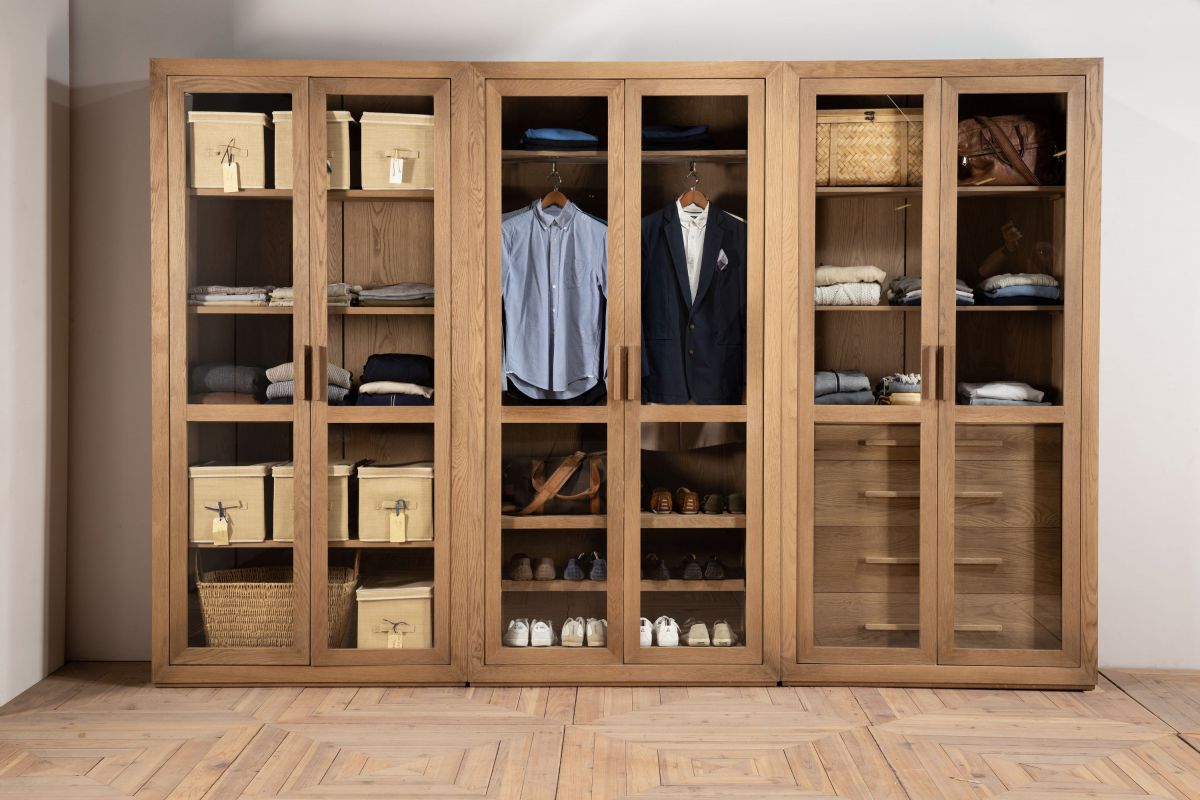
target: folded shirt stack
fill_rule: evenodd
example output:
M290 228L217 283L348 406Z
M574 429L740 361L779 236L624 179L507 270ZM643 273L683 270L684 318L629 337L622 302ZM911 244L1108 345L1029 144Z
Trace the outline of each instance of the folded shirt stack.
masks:
M244 287L217 285L202 285L189 288L188 299L189 305L198 306L239 305L262 306L267 305L268 298L274 287L268 286L250 286Z
M562 151L595 150L599 148L599 139L595 136L579 130L561 128L530 128L525 131L520 140L520 146L527 150L558 150Z
M327 284L327 306L349 306L361 287L341 282ZM276 288L271 292L269 306L289 307L294 306L294 287L289 286Z
M198 364L192 367L189 377L189 402L205 404L248 404L261 402L268 382L265 372L262 368L222 363Z
M1044 400L1045 393L1025 383L1017 382L997 382L979 383L959 382L958 387L959 404L964 405L1023 406L1050 405L1051 403Z
M887 295L891 305L908 306L920 305L922 296L921 281L920 276L902 276L892 280ZM959 279L956 283L956 305L973 305L975 301L973 292L963 280Z
M643 150L709 149L714 145L707 125L655 125L643 127Z
M295 367L292 361L266 369L265 376L270 382L265 391L267 402L273 404L290 404L294 402L295 388ZM327 364L327 396L329 405L339 405L343 404L351 388L351 372L333 364Z
M434 287L428 283L416 282L403 282L397 284L367 289L360 289L357 294L359 306L432 306L434 297Z
M363 369L356 404L360 406L424 406L433 404L434 362L432 358L422 355L389 353L370 355Z
M881 379L876 386L877 405L919 405L921 398L921 375L917 373L894 373Z
M862 371L850 370L848 371L818 371L815 375L814 385L815 403L823 405L838 405L842 404L859 405L869 405L875 403L875 395L872 391L869 378Z
M1004 273L987 278L976 288L980 304L997 305L1055 305L1061 303L1062 295L1057 279L1050 275L1044 274L1016 273Z
M815 301L817 305L858 306L878 306L882 291L882 284L886 277L886 273L874 266L820 266L816 268L815 289Z

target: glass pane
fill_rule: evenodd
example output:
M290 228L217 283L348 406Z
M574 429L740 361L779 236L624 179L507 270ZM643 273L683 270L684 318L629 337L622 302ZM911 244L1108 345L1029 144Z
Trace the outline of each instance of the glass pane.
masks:
M919 644L920 425L853 425L817 424L815 432L814 482L814 642L815 646L916 648Z
M735 405L745 403L746 379L747 271L747 171L748 101L745 96L650 96L643 98L642 180L641 325L642 402L646 403Z
M746 432L744 423L643 423L641 427L642 525L641 544L641 620L638 633L641 647L709 646L744 647L746 640Z
M1066 197L1065 186L1066 94L985 94L959 97L959 177L957 228L957 279L968 289L958 307L956 340L959 404L974 405L1063 404L1063 293L1066 283L1064 252ZM986 386L1000 382L1017 384L1009 387ZM1010 153L1019 153L1022 158L1014 161Z
M1060 649L1062 645L1062 429L1056 425L958 425L956 430L955 511L955 646L961 648Z

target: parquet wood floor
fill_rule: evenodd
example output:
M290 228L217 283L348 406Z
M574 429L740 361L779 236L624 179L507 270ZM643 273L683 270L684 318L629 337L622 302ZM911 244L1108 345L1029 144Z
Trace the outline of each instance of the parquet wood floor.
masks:
M611 798L865 798L926 800L1000 798L1200 798L1200 673L1112 671L1094 692L808 688L485 688L155 689L143 664L77 664L66 667L0 709L0 798L192 798L512 798L516 800L607 800Z

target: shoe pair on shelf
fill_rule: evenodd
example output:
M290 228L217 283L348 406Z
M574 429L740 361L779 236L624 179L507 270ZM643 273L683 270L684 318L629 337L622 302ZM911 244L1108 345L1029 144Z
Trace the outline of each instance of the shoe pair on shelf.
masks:
M746 510L745 495L740 493L732 493L727 496L718 494L707 494L702 497L696 492L686 487L680 487L673 495L666 488L655 488L651 494L649 508L652 513L661 514L669 514L675 512L687 515L694 515L702 512L706 514L721 514L727 512L737 514L744 514Z
M551 581L558 578L557 568L553 559L544 556L535 560L523 553L515 553L510 560L507 572L508 579L516 581ZM563 578L570 581L581 581L587 578L597 581L604 581L607 577L607 561L594 552L590 555L582 553L569 559L564 569Z
M564 569L563 578L569 581L582 581L586 578L595 581L605 581L607 577L607 561L596 552L590 554L582 553L569 559Z
M702 621L691 619L686 620L682 629L674 619L665 615L659 617L652 623L645 617L640 618L639 641L640 647L677 647L682 643L687 646L710 646L729 647L737 644L738 638L726 620L716 620L713 624L711 636L707 625Z
M502 640L505 647L547 647L560 644L560 639L551 620L531 620L524 618L510 620ZM562 629L561 645L565 647L605 647L607 643L607 621L602 619L576 617L565 620Z
M712 555L702 568L695 554L689 554L683 559L679 571L680 577L684 580L724 580L726 576L726 568L717 556ZM671 576L670 571L663 560L653 553L649 553L644 557L642 571L643 579L655 581L669 580Z

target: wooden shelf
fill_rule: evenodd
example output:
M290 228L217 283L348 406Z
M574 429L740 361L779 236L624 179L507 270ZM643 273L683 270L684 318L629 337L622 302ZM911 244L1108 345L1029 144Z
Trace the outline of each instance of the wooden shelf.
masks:
M746 163L748 156L747 149L709 149L707 150L642 150L641 160L642 164L659 164L682 163L693 160L704 163ZM553 161L578 164L597 164L606 163L608 159L607 151L596 150L562 151L538 151L511 149L506 149L501 152L502 161L506 163L547 163Z
M554 529L607 529L607 515L534 515L522 516L503 514L501 518L501 529L535 529L539 530Z
M1065 186L990 186L985 184L977 186L958 186L958 194L960 198L983 197L1060 197L1065 195Z
M548 424L559 423L593 423L602 424L608 421L609 411L606 405L599 406L501 406L501 422L506 423L544 423Z
M523 581L503 580L501 586L502 591L515 592L578 592L601 593L607 591L607 582L587 580L577 581L556 580L548 581Z
M642 592L745 592L746 588L744 579L713 580L688 580L674 579L663 581L643 580L639 583Z
M273 188L253 189L243 189L237 192L227 192L219 188L190 188L189 195L195 197L221 197L231 199L292 199L292 189L277 189Z
M185 417L188 422L292 422L295 414L293 404L234 404L228 405L190 403L186 406Z
M366 190L362 189L336 190L327 190L327 198L331 202L377 201L383 200L394 201L421 201L434 199L434 189L374 189Z
M329 424L429 424L435 421L435 406L329 406L327 410L327 420Z
M890 423L919 423L921 419L921 406L899 406L877 405L860 406L850 405L814 405L814 422L819 423L881 424Z
M205 306L188 305L189 314L208 315L290 315L294 312L291 306L269 306L224 304Z
M645 164L660 164L681 163L694 160L698 162L711 164L716 163L737 164L747 162L748 152L744 149L711 149L707 150L641 150L641 161Z
M818 199L832 197L920 197L923 190L922 186L816 186L816 194Z
M1002 424L1062 424L1066 418L1063 406L977 406L955 405L953 411L955 421L959 423Z
M286 541L265 540L257 542L232 542L228 545L216 545L210 542L189 542L189 547L194 548L222 550L237 549L293 549L294 542Z
M434 306L328 306L328 315L351 316L409 315L420 316L433 316L435 312Z
M746 515L725 513L721 514L704 514L688 515L675 513L667 514L657 514L649 512L642 512L640 516L640 524L642 528L665 529L729 529L746 527Z
M747 418L747 410L745 405L651 404L644 404L638 407L638 417L641 422L745 422Z
M972 306L958 306L956 307L959 312L1040 312L1061 313L1065 308L1061 305L1011 305L1007 306L995 305L974 305Z
M433 548L435 544L433 541L413 541L398 543L387 541L365 541L353 539L349 540L335 540L327 542L329 549L426 549Z
M815 305L815 310L819 312L918 312L922 309L920 305L911 305L907 306L899 305L852 306L830 305Z

